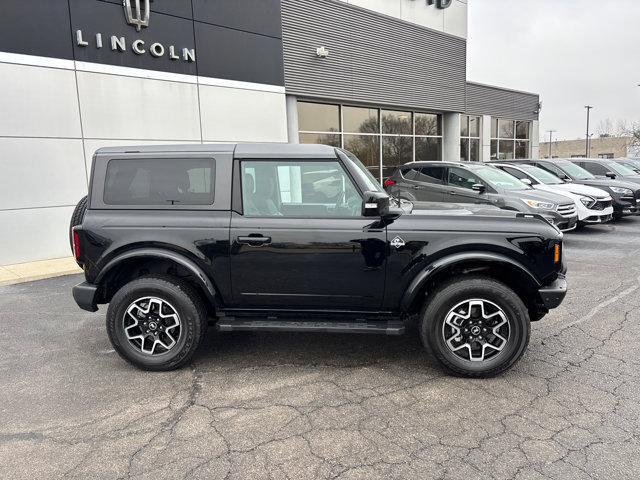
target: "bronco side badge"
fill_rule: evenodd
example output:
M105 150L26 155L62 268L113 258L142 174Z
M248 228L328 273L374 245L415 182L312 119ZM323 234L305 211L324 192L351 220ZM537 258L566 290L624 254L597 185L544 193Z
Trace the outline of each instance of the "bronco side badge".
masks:
M405 242L401 237L397 236L390 242L390 245L398 249L404 246L405 244Z

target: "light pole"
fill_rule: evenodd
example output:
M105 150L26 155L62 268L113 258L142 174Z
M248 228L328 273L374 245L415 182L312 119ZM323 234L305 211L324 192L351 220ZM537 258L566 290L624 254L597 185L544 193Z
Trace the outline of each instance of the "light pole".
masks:
M549 154L548 158L552 158L552 134L558 132L555 130L550 130L546 131L549 133Z
M585 107L587 111L586 133L586 153L585 157L589 159L589 149L590 151L589 144L589 137L590 139L589 132L590 112L590 110L594 108L593 106L587 105Z

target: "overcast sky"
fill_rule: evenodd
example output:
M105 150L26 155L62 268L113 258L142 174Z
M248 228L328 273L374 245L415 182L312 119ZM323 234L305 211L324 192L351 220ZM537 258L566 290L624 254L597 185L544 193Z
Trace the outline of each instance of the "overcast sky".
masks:
M609 118L615 123L619 119L640 121L640 53L640 0L469 0L468 80L539 93L543 104L539 136L548 138L547 130L552 129L559 131L553 138L566 139L584 138L586 129L585 105L592 104L592 132L596 131L601 120Z

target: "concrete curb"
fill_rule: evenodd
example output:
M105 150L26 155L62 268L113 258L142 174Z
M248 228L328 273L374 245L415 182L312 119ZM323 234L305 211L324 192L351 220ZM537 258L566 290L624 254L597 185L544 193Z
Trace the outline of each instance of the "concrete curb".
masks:
M33 262L19 264L0 266L0 286L11 285L60 276L83 273L76 263L73 257L62 258Z

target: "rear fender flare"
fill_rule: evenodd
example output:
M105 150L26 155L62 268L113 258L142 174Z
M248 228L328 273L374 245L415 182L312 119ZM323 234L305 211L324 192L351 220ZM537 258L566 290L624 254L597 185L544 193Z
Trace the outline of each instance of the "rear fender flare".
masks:
M181 254L168 250L153 248L142 248L123 253L110 260L100 272L95 281L96 285L100 285L110 271L119 265L128 260L136 258L156 258L170 260L180 265L188 270L195 276L210 300L214 300L217 292L212 282L205 272L192 260Z
M539 281L520 263L502 254L490 252L465 252L444 257L437 260L428 266L423 270L414 278L405 292L402 298L400 307L402 311L408 311L414 301L422 290L422 287L432 278L444 269L471 261L476 261L482 264L506 266L508 268L519 273L528 283L527 287L538 289L541 285Z

